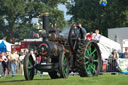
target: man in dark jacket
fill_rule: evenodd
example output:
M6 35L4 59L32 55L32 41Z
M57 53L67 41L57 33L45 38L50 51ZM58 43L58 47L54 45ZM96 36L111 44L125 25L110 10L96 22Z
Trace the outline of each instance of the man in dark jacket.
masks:
M76 29L74 31L77 36L77 38L81 39L85 39L86 35L86 29L82 27L82 26L79 22L76 26Z

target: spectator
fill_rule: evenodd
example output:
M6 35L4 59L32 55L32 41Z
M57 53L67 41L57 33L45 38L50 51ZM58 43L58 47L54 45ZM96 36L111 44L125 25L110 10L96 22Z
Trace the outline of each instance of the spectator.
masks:
M23 68L23 64L24 58L25 56L23 52L22 52L20 58L19 56L20 65L20 69L23 76L24 73Z
M0 54L0 77L2 77L2 63L3 59L2 61L2 56Z
M8 72L8 76L11 69L11 66L9 58L8 61L7 66ZM8 58L10 54L9 50L8 52L7 50L5 53L6 58Z
M38 63L36 61L36 57L34 53L34 50L32 48L30 51L30 55L32 56L34 63ZM34 69L34 73L36 76L37 72L37 69Z
M116 68L117 66L117 60L119 57L119 55L116 49L115 48L110 56L111 59L109 61L111 69L112 75L113 75L117 74L114 72L118 72L118 69Z
M119 55L116 49L114 49L110 57L113 59L118 59L119 57Z
M36 61L36 57L32 48L30 51L30 55L31 54L34 61L35 63Z
M126 46L125 51L123 54L123 58L128 58L128 46L127 48Z
M95 33L93 36L93 39L99 41L100 41L101 35L99 34L99 30L97 29L96 28Z
M34 54L37 61L36 60L37 65L39 62L38 63L39 54L37 50L33 51L34 53L32 54Z
M17 73L20 69L20 62L19 58L21 55L22 54L18 51L16 51L16 54L19 56L17 61L16 63L16 67L17 67L16 71Z
M19 56L16 52L16 50L13 50L10 56L9 55L9 59L11 63L11 65L12 77L15 77L16 73L16 66Z
M92 40L93 36L93 32L90 32L90 33L86 35L86 39L91 40Z
M28 52L28 50L26 49L24 49L24 52L23 52L25 56Z
M8 58L6 56L4 52L3 51L1 55L2 57L2 61L3 59L2 63L3 67L3 71L5 76L8 75Z

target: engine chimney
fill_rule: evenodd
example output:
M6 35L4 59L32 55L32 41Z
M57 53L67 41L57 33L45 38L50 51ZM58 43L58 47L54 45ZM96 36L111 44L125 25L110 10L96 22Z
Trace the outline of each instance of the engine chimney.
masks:
M42 19L43 23L43 29L47 30L46 31L46 33L48 33L49 27L49 20L48 16L49 18L49 13L45 12L47 13L43 13Z
M45 12L47 13L42 13L41 16L42 14L43 27L43 28L46 32L46 33L43 37L43 41L46 40L47 40L49 29L49 13Z

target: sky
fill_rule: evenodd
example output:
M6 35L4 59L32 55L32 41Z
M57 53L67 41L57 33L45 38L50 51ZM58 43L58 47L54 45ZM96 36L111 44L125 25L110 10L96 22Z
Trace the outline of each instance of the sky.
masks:
M73 16L69 15L66 14L67 10L66 6L61 4L59 6L58 4L58 9L64 11L64 16L65 20L71 20L69 19ZM33 18L32 22L35 23L39 22L38 21L38 18Z
M59 6L58 4L58 9L64 11L64 16L65 20L69 20L71 17L71 15L67 15L66 13L67 11L67 7L66 9L65 5L60 4Z

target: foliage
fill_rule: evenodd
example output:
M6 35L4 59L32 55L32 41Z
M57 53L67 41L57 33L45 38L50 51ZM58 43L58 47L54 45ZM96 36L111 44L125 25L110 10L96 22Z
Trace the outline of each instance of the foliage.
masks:
M33 26L32 19L37 16L38 13L47 12L49 12L51 17L50 18L51 23L56 23L58 28L63 28L65 24L64 16L62 11L58 10L57 6L62 3L63 4L68 0L0 0L0 36L1 34L0 38L6 38L7 41L13 43L17 41L19 41L23 39L28 37L28 34L32 33L35 29Z
M96 29L100 29L101 33L102 33L107 36L107 30L108 28L112 28L119 27L128 26L128 18L126 18L128 15L126 14L128 10L128 0L107 0L108 2L107 6L105 7L104 7L99 4L99 0L73 0L73 3L69 4L68 3L67 9L68 7L68 14L70 14L74 16L71 19L71 21L77 22L81 22L87 29L89 31L94 31Z

